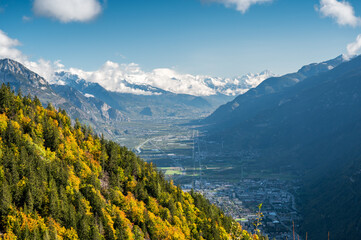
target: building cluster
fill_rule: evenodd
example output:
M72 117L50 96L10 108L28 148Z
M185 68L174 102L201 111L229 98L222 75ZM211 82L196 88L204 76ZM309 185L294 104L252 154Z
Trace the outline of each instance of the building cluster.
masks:
M278 179L242 179L241 181L232 183L216 182L202 182L197 181L192 185L184 185L183 188L186 189L193 187L195 191L202 193L210 202L222 208L225 213L240 222L244 228L250 231L254 230L254 224L257 218L258 206L262 203L261 211L263 215L262 219L262 223L258 228L272 239L282 240L285 239L293 239L293 233L298 238L297 230L302 220L300 214L297 210L295 194L297 194L300 184L296 181L286 181Z

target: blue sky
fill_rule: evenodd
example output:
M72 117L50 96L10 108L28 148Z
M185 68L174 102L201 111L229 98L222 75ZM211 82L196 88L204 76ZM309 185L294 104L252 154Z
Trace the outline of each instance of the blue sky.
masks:
M29 58L35 61L40 58L52 61L59 60L66 66L79 68L89 71L97 70L108 60L119 63L137 63L145 72L157 68L172 68L182 73L199 74L226 77L244 74L248 72L258 72L267 69L279 74L295 71L302 65L329 59L346 52L347 44L354 42L361 29L359 23L344 24L332 14L327 17L315 8L320 8L320 0L275 0L250 6L245 12L237 11L236 6L223 3L231 0L217 0L213 2L197 0L109 0L100 3L101 9L93 18L85 21L60 19L37 11L33 5L35 0L0 0L0 28L9 38L18 40L21 44L18 49ZM356 16L361 16L361 1L349 0L349 5L353 7ZM236 2L244 0L232 0Z

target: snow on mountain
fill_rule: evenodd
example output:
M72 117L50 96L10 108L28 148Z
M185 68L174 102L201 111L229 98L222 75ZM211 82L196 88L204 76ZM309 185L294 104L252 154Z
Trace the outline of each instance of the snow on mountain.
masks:
M218 93L231 96L242 94L248 91L249 89L257 87L261 83L268 78L275 76L271 71L267 70L260 73L255 74L251 73L246 74L246 75L233 78L218 78L204 77L204 83L209 87L213 89Z
M164 91L179 94L187 94L197 96L209 96L219 94L231 96L242 94L252 88L256 87L264 80L275 75L269 71L264 71L258 74L248 74L243 76L232 78L228 78L212 77L200 75L183 74L179 73L172 69L166 68L159 68L149 72L142 71L138 64L118 64L108 60L99 70L92 72L86 72L79 69L75 69L71 68L67 74L56 74L55 79L51 82L59 84L66 84L68 80L79 81L83 79L88 82L97 83L109 91L124 93L129 93L139 95L161 95Z
M95 98L95 96L91 94L85 93L84 96L88 98Z
M46 80L35 73L31 71L30 71L24 66L18 62L14 61L10 59L4 59L0 60L0 71L4 73L4 77L3 75L2 77L4 82L9 82L14 79L6 79L5 75L7 75L5 73L12 73L16 75L23 76L26 81L30 82L33 86L33 87L42 88L47 88L48 84Z

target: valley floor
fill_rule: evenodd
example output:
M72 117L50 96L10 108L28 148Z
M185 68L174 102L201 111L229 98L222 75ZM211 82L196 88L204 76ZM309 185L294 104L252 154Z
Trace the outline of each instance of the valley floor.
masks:
M184 125L190 119L174 119L171 121L167 120L157 121L135 121L123 124L119 129L118 142L130 148L146 161L154 163L167 177L172 179L177 184L182 186L183 190L188 191L192 188L196 191L201 193L214 204L220 207L229 215L241 223L245 229L252 231L258 204L263 203L262 212L264 214L263 223L261 228L264 233L268 234L271 239L293 239L293 222L297 229L302 220L301 215L298 211L296 202L300 182L295 180L295 172L291 169L280 169L276 173L257 164L259 155L257 150L251 150L234 152L225 150L223 143L207 142L195 126Z

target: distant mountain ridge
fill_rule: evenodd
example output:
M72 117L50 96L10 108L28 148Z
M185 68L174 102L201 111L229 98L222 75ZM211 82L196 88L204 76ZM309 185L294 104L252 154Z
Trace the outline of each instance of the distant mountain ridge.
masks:
M209 124L217 124L227 122L232 125L232 119L245 119L253 116L262 110L262 108L268 100L262 97L271 95L282 91L289 87L293 86L298 83L309 77L317 75L323 72L326 72L336 67L340 64L346 61L342 55L340 55L334 59L319 63L310 64L302 67L298 72L284 75L279 77L271 77L262 82L256 87L251 89L247 92L238 96L232 101L224 105L220 106L217 110L204 120L201 122Z
M64 72L59 72L55 74L58 79L57 84L52 84L55 85L61 85L59 86L67 85L79 91L84 95L89 94L86 96L93 96L103 100L113 107L120 110L124 110L122 106L114 99L113 98L109 92L100 85L98 83L94 83L88 82L83 79L81 79L76 75L70 73Z
M128 121L128 118L120 111L107 105L104 101L96 98L88 98L76 89L69 86L50 85L45 79L27 68L18 62L10 59L2 59L0 62L0 83L10 84L11 87L17 91L20 89L24 95L28 95L37 96L44 105L51 103L56 107L64 109L69 113L73 120L77 118L82 119L82 122L92 125L93 128L101 132L105 132L103 126L113 121ZM108 134L112 134L109 131Z
M220 104L230 100L231 97L224 95L204 98L187 94L177 94L148 85L139 85L128 83L128 87L136 90L150 92L152 93L142 95L131 93L122 93L109 91L99 84L87 81L73 74L65 72L56 73L57 80L50 84L42 77L28 69L18 62L8 59L0 60L0 82L9 83L16 90L20 89L26 94L37 95L44 105L51 101L56 106L67 110L73 119L78 118L87 124L91 124L95 130L103 129L100 132L107 131L110 135L113 132L106 126L115 121L127 121L131 119L153 118L152 119L166 118L170 116L188 118L206 114L214 109ZM142 114L143 108L149 108L152 113L147 115Z
M54 94L51 89L50 86L46 80L37 74L31 71L24 66L18 62L14 61L10 59L2 59L0 62L0 81L3 82L9 83L18 89L20 86L24 86L24 88L28 88L35 93L38 92L49 95L49 97Z
M217 78L205 76L195 76L187 74L179 74L169 69L157 69L150 73L131 71L120 76L114 74L119 88L113 91L93 79L86 80L71 72L60 71L55 73L55 78L49 82L14 60L7 59L1 62L4 66L9 65L2 70L9 69L10 76L2 82L10 82L17 89L22 88L25 92L38 95L43 103L52 102L58 106L63 105L73 117L80 117L88 123L103 121L125 121L129 119L156 118L165 118L171 116L178 117L193 118L206 115L220 105L232 99L234 95L245 92L261 83L265 79L274 75L269 71L265 71L258 74L248 74L244 76L233 78ZM144 108L151 110L152 115L141 114ZM101 73L97 72L93 75L101 76ZM32 83L35 79L39 80Z
M148 85L139 85L126 82L127 87L134 89L134 92L139 91L147 92L147 94L138 94L109 91L99 84L94 82L89 82L81 78L77 75L69 72L57 72L55 83L51 86L69 86L79 91L85 96L98 98L103 100L110 106L123 112L128 115L131 119L148 118L164 118L170 116L177 116L181 114L185 116L190 115L199 116L200 113L205 114L210 111L211 111L221 104L232 98L233 97L225 95L203 96L195 96L188 94L178 94ZM142 114L143 109L149 109L153 114Z
M267 70L257 74L250 73L245 75L232 78L213 77L200 75L180 74L170 69L156 69L150 73L146 73L139 70L130 73L124 72L120 73L111 68L104 70L100 70L97 72L89 73L69 70L69 72L61 71L56 73L52 83L57 84L69 84L69 80L74 81L79 81L83 80L90 83L98 83L111 92L124 93L128 93L140 95L158 95L167 93L180 94L184 94L203 97L221 94L228 96L234 96L241 94L258 85L266 79L275 75L271 71ZM122 71L118 69L117 71Z
M204 77L203 82L210 88L215 90L215 94L222 94L231 96L235 96L246 92L251 89L256 87L268 78L277 76L268 70L266 70L259 73L253 74L255 73L249 73L245 75L232 78L226 78Z
M41 102L46 105L50 102L57 108L65 109L69 114L73 120L77 118L81 119L82 123L91 125L93 129L100 133L104 133L107 137L113 138L120 134L117 130L117 122L141 119L182 118L195 118L207 114L221 104L233 98L226 95L217 95L209 97L202 97L183 94L177 94L150 86L132 86L132 87L148 91L153 91L154 94L146 95L140 95L129 93L121 93L109 91L104 88L100 84L86 81L73 74L62 72L56 74L60 80L55 84L50 84L43 78L34 72L25 67L20 63L10 59L4 59L0 61L0 83L9 83L13 89L17 91L20 89L24 95L37 95ZM145 115L143 109L147 110Z
M8 74L16 75L17 76L22 77L22 82L26 84L29 82L30 83L35 87L39 88L44 87L48 87L48 84L46 80L41 77L37 74L31 71L24 66L18 62L10 59L2 59L4 60L0 60L0 68L2 72L2 80L5 81L9 82L14 80L13 78L9 77L8 78Z

